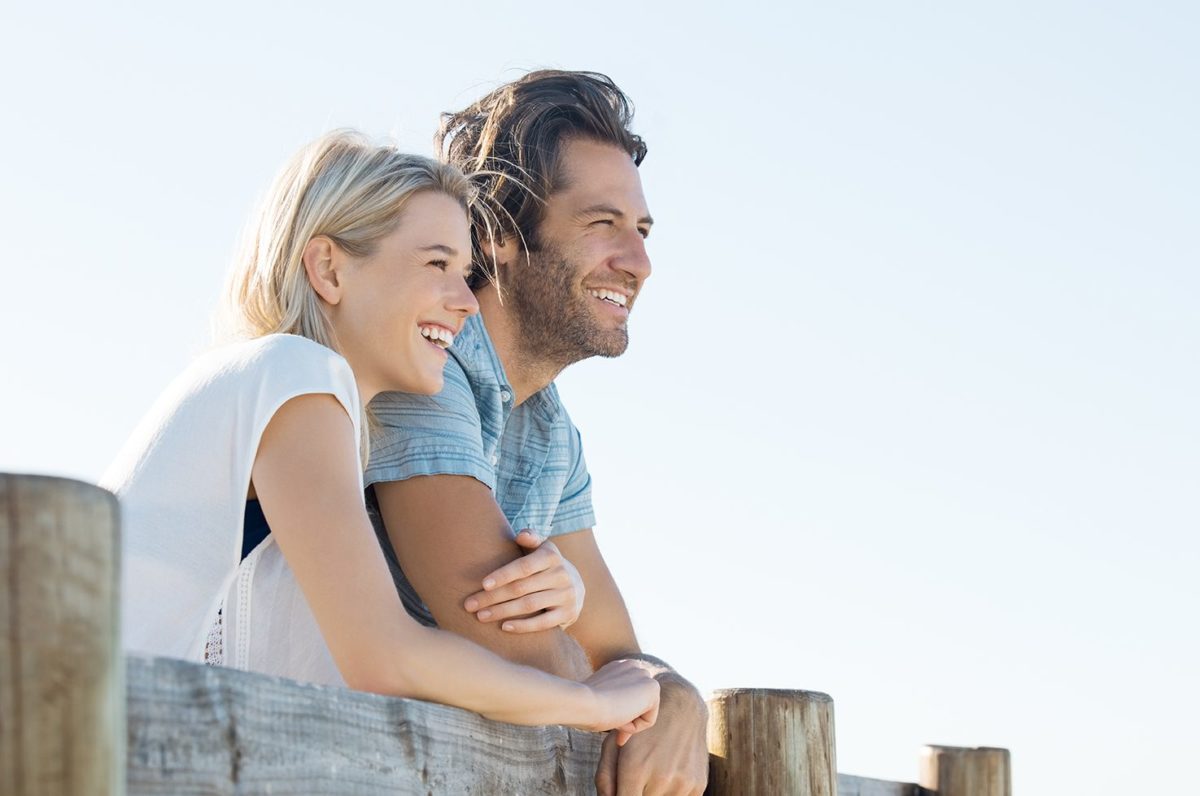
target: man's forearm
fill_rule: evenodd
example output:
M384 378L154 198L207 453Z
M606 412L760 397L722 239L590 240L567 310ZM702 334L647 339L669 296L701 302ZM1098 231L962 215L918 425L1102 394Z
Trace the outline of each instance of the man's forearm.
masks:
M593 673L584 650L569 634L557 628L533 634L518 636L506 636L503 644L493 645L479 639L473 639L510 661L530 666L563 678L579 681L584 680Z
M464 476L436 475L374 485L381 519L387 528L387 539L413 590L420 596L440 628L456 633L510 661L536 668L561 677L583 681L592 673L587 657L578 643L559 628L531 633L505 632L498 624L482 622L463 605L466 598L480 589L484 576L522 556L524 551L513 540L512 530L487 486L472 478Z

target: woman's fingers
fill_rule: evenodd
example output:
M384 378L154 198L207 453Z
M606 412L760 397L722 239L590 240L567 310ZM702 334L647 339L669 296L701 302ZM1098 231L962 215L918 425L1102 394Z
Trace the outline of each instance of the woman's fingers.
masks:
M488 574L483 580L484 590L468 596L464 601L464 608L483 622L503 622L502 628L509 632L522 633L535 632L556 627L567 627L577 619L582 608L584 588L578 573L562 555L555 545L528 531L522 531L516 538L521 547L533 548L532 552Z
M522 619L505 620L501 626L505 632L522 633L536 632L569 625L571 617L563 608L556 608L533 616Z
M541 571L559 564L562 559L561 555L554 544L550 542L543 542L533 552L522 556L490 573L484 577L482 585L486 591L490 591L523 578L527 578ZM528 532L522 532L521 536L527 536Z
M543 544L545 538L530 530L526 529L517 534L515 540L519 546L532 550L537 548Z
M481 613L485 610L495 611L499 605L518 601L523 597L546 591L562 592L570 585L569 578L560 570L541 571L530 577L492 591L482 591L471 595L463 602L467 611ZM530 611L515 611L507 615L516 615ZM493 615L493 619L498 617Z

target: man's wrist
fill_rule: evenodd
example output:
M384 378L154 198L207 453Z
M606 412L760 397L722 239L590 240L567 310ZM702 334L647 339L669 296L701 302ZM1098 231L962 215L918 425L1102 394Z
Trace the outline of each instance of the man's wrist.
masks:
M614 657L642 661L651 665L651 673L660 684L660 701L678 701L682 703L690 699L706 717L707 713L707 704L696 687L660 658L640 651L622 654Z
M706 702L695 686L673 671L665 671L654 678L660 683L660 703L663 708L672 711L688 711L693 713L695 719L706 723L708 718L708 710Z

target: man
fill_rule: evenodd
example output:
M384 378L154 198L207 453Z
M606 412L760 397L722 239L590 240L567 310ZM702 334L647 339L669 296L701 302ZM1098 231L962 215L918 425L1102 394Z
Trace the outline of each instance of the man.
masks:
M453 344L443 392L434 397L384 394L371 406L379 423L366 476L368 496L382 544L407 606L417 617L460 633L510 659L578 680L610 659L640 657L656 665L663 695L657 724L618 749L612 733L605 743L596 780L599 793L701 793L707 777L706 708L696 689L663 662L641 653L625 605L594 538L590 483L578 433L559 400L553 380L568 364L593 356L617 357L627 348L627 318L651 269L644 242L652 224L637 169L647 148L628 128L633 111L625 95L603 74L542 70L505 85L459 113L445 114L438 142L442 157L469 172L482 172L482 191L496 213L474 224L475 263L495 265L494 282L479 273L471 279L481 314L466 321ZM487 573L521 555L512 529L529 529L542 537L552 535L562 555L576 567L587 591L582 610L574 625L531 633L511 633L470 613L464 603Z

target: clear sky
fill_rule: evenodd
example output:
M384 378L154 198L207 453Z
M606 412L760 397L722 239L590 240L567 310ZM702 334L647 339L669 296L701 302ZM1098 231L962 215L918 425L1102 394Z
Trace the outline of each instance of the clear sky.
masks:
M209 318L240 229L271 176L294 149L332 126L353 126L427 153L439 111L458 108L527 68L550 66L606 71L632 95L650 151L641 173L657 225L649 247L656 269L633 316L630 352L570 368L559 385L585 441L600 521L596 532L630 604L643 643L704 687L771 686L827 691L835 698L841 771L911 781L922 743L1008 746L1020 796L1165 792L1194 777L1199 737L1200 471L1200 268L1200 13L1194 3L923 2L673 5L294 3L286 13L257 3L3 5L0 225L5 292L0 307L0 470L55 473L95 480L153 398L207 340Z

